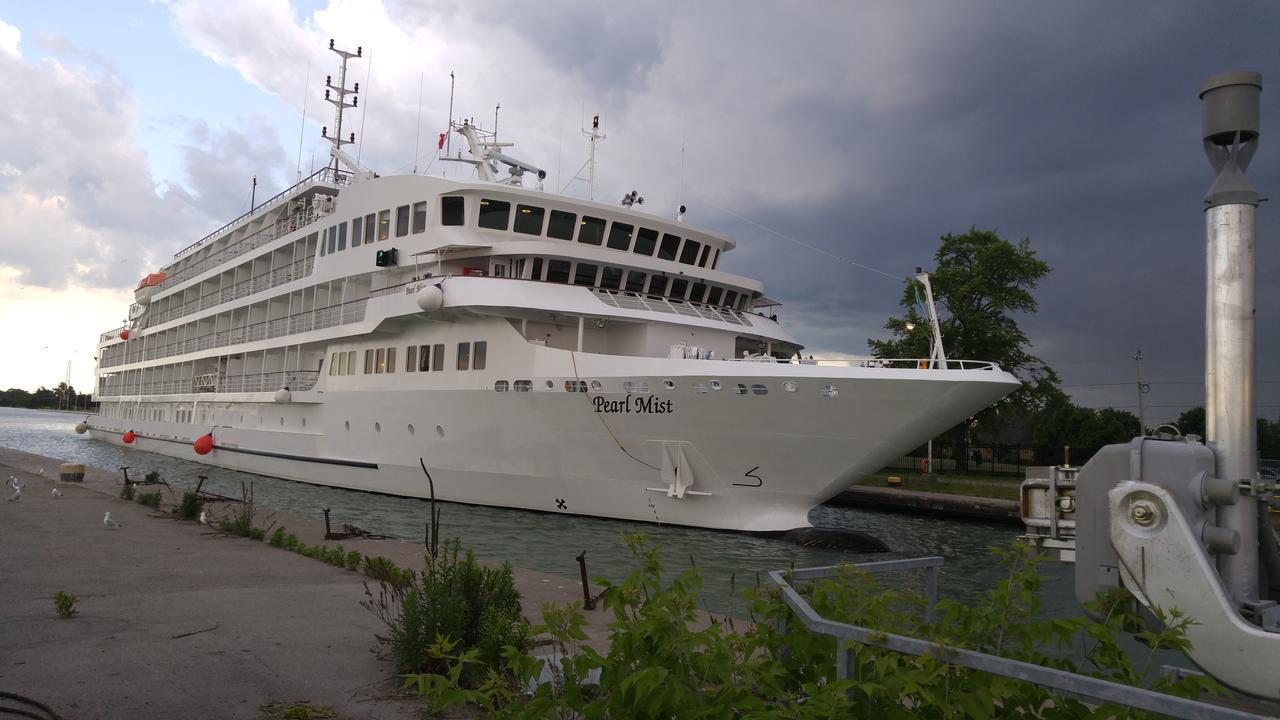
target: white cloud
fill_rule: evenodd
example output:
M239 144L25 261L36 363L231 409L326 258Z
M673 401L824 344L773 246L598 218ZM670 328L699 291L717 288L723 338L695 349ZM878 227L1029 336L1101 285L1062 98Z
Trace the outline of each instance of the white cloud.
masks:
M0 19L0 51L8 54L16 58L21 58L21 53L19 47L21 34L18 28L5 22Z

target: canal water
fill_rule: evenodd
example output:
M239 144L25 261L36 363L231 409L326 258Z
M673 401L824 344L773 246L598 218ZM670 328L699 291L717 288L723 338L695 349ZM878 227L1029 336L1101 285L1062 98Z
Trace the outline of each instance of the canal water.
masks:
M741 600L732 600L731 581L740 589L756 582L767 570L941 554L946 560L940 579L940 594L964 601L974 601L1004 577L991 547L1007 547L1018 533L1017 528L1006 525L896 514L823 505L811 511L810 520L816 526L857 530L880 538L892 551L887 554L868 554L802 547L784 540L731 533L444 503L441 515L442 537L457 537L481 559L557 574L577 583L579 572L575 556L586 549L589 575L618 580L637 565L624 544L626 534L643 533L661 549L666 569L682 571L692 562L701 570L706 607L715 612L742 608ZM0 407L0 445L109 470L129 465L131 478L156 470L174 486L195 488L197 473L209 476L204 489L239 498L242 481L252 481L257 504L266 512L274 509L320 519L329 507L335 528L346 522L372 532L421 543L429 507L426 501L316 486L207 466L189 461L91 440L72 429L84 415ZM1043 610L1052 615L1078 615L1070 566L1048 562L1044 563Z

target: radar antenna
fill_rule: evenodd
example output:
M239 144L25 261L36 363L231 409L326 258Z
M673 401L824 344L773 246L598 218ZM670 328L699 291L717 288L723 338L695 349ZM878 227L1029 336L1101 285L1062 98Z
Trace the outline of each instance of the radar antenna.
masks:
M598 142L605 140L606 136L599 132L600 117L597 113L593 118L591 130L582 129L582 132L588 136L590 147L588 160L561 190L562 194L574 180L582 180L588 184L589 199L594 201L594 178L595 174L596 148ZM582 177L583 169L587 171L587 177Z
M359 164L342 150L342 145L355 143L355 133L351 132L347 138L343 138L343 115L346 109L358 107L359 82L355 83L351 89L346 86L347 65L350 58L362 58L362 47L358 47L355 53L336 48L334 39L330 39L328 48L341 58L338 81L335 86L332 75L325 76L325 100L335 107L334 133L330 136L327 126L322 128L322 136L331 143L330 153L334 175L340 175L344 169L357 178L362 179L372 177L373 173L362 170ZM346 101L348 95L352 96L350 102Z

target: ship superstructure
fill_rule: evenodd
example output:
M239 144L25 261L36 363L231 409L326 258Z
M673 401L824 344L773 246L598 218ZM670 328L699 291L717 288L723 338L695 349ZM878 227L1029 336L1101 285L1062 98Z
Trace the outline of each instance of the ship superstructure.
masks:
M539 168L510 156L469 121L452 126L465 143L476 180L411 175L380 177L361 168L342 151L341 115L348 107L344 64L359 55L337 50L344 66L337 85L326 83L338 115L330 139L333 163L178 253L168 266L142 280L126 326L101 334L98 350L97 414L86 421L92 436L154 451L261 474L334 486L427 497L429 471L437 498L450 501L768 533L806 526L808 510L894 458L1007 394L1018 381L988 362L932 359L833 363L800 359L801 344L781 327L761 282L720 269L732 239L642 211L635 201L612 205L544 192ZM211 451L197 457L192 443L209 434Z

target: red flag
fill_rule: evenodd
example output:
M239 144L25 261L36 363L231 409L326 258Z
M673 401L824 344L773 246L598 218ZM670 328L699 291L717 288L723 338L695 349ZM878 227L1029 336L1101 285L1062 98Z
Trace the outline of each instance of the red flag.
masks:
M439 135L438 145L438 149L443 149L444 147L447 133L442 131Z

